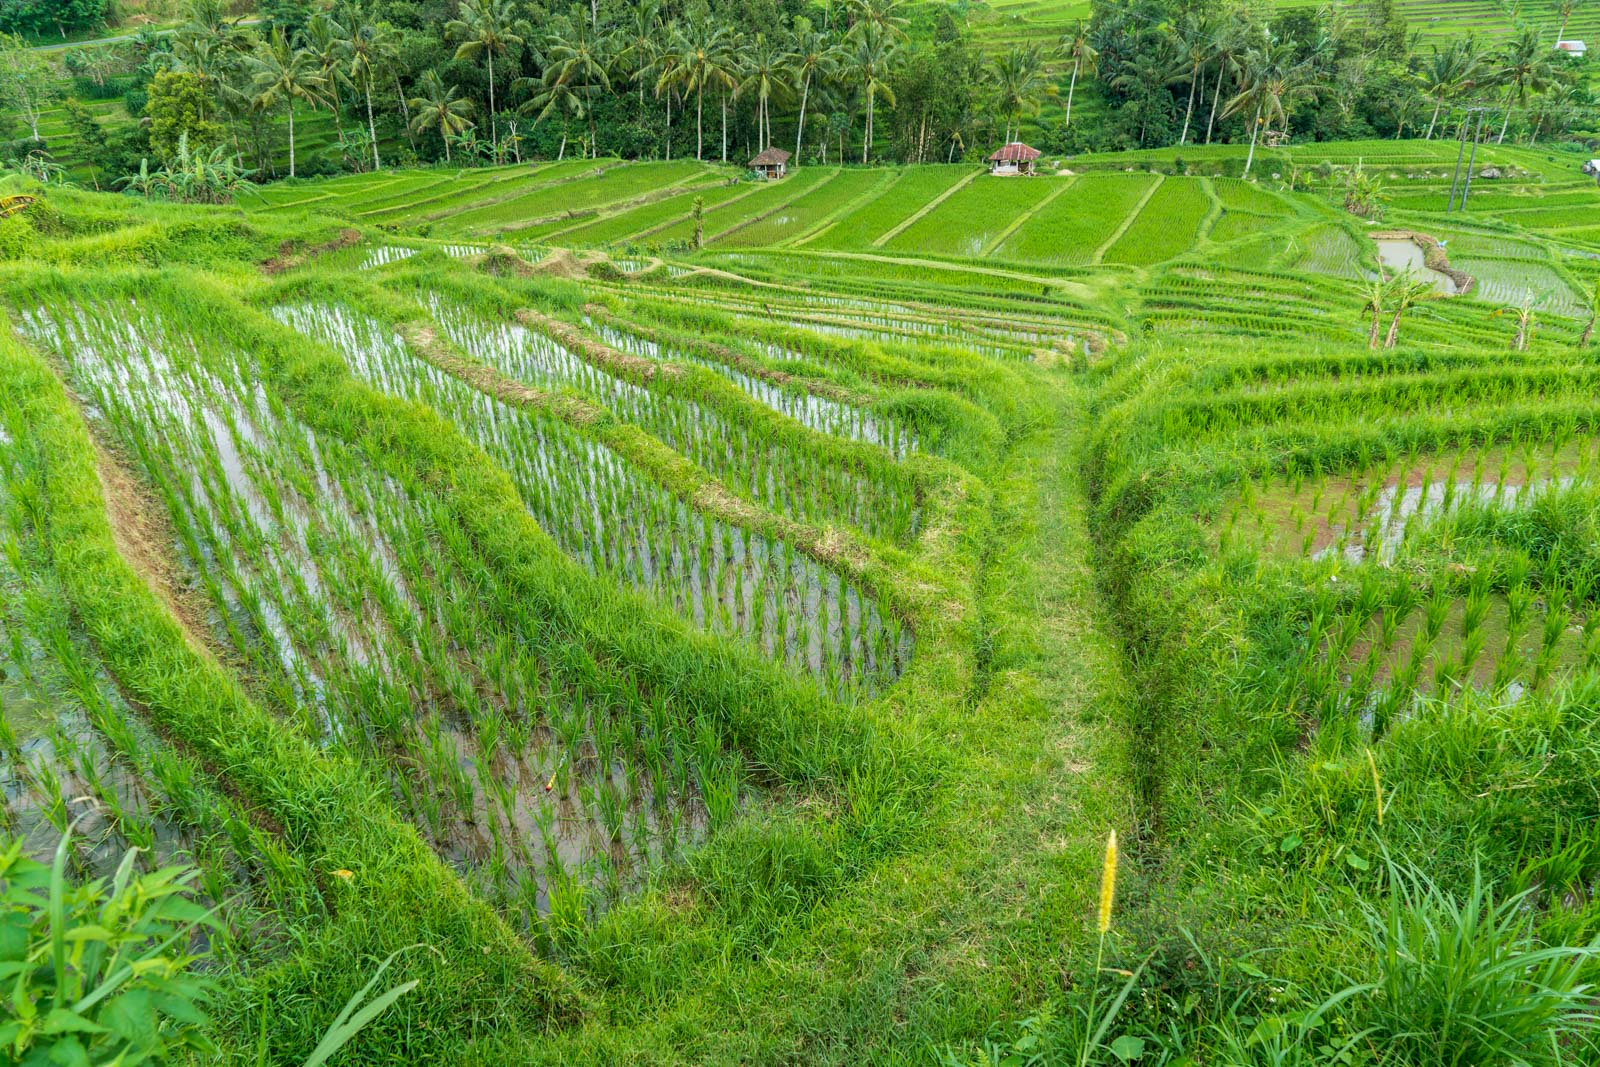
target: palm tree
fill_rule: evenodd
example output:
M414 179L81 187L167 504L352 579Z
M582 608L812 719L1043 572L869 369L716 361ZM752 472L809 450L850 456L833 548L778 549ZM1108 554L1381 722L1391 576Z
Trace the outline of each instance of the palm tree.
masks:
M345 137L342 122L342 102L339 90L341 86L350 84L343 68L349 52L348 32L329 13L320 11L312 15L307 24L304 38L306 50L315 63L327 91L339 142L344 145Z
M1276 119L1286 120L1285 104L1297 97L1314 93L1315 88L1305 67L1294 62L1294 46L1288 42L1249 50L1243 59L1240 91L1230 100L1224 111L1225 115L1241 112L1252 113L1251 138L1244 175L1248 176L1253 163L1253 155L1260 133Z
M361 86L364 93L369 137L372 145L374 170L382 168L376 134L372 98L373 83L379 67L394 60L399 52L396 32L388 24L362 19L351 31L348 42L350 76ZM409 130L409 107L403 94L399 94L402 108L407 111L407 125Z
M1436 44L1418 76L1425 93L1436 100L1425 139L1431 139L1441 110L1447 99L1457 95L1474 84L1482 72L1483 59L1477 51L1475 39L1470 36L1454 41L1441 51Z
M905 0L848 0L853 22L850 32L854 37L870 33L881 34L894 43L904 43L907 39L908 19L898 13Z
M1537 31L1531 28L1522 31L1502 52L1499 67L1495 72L1497 81L1507 86L1505 107L1506 112L1496 144L1503 144L1514 100L1517 105L1525 105L1529 92L1541 92L1553 82L1553 70L1548 49L1541 43Z
M1212 42L1213 58L1217 66L1217 75L1207 125L1205 143L1210 145L1221 98L1221 92L1224 81L1231 76L1237 76L1240 71L1240 61L1245 49L1242 33L1239 27L1229 25L1224 28Z
M1113 86L1130 90L1168 85L1182 78L1183 68L1175 62L1168 39L1162 36L1154 36L1123 65L1120 72L1111 82ZM1139 144L1144 145L1150 111L1147 105L1139 110L1142 119L1138 137Z
M1536 297L1531 293L1526 293L1521 303L1502 307L1493 312L1491 317L1499 317L1504 314L1515 316L1517 323L1517 329L1513 339L1512 350L1520 352L1525 350L1535 325L1534 304Z
M595 36L590 25L578 17L567 21L565 35L560 26L552 33L543 81L546 91L538 99L544 100L539 118L543 118L558 105L588 118L590 132L589 149L592 156L598 156L593 103L602 90L609 90L611 85L607 70L608 63L601 50L602 43Z
M801 19L797 21L797 32L792 53L792 73L800 81L801 93L795 155L797 163L801 152L810 88L813 80L831 78L837 73L840 56L839 45L826 34L812 29L809 23Z
M1583 5L1583 0L1559 0L1558 10L1562 17L1561 25L1557 35L1557 42L1564 40L1567 27L1571 17L1575 10Z
M735 90L735 98L750 92L755 92L757 103L758 135L758 152L769 147L771 142L770 102L772 95L787 93L791 87L787 81L789 69L794 57L759 33L753 47L748 52L744 69L744 77Z
M317 71L315 58L305 49L294 48L280 28L275 28L269 41L261 51L248 60L254 74L253 83L256 93L253 103L260 110L269 110L284 102L288 106L289 143L289 177L294 178L296 169L295 136L295 100L302 100L315 107L322 102L323 79Z
M1385 340L1384 349L1392 349L1396 345L1400 323L1404 313L1421 301L1432 298L1438 293L1431 279L1416 279L1409 268L1393 280L1389 293L1394 311Z
M731 69L734 63L731 35L727 29L713 23L706 14L691 18L681 35L673 42L671 62L664 64L657 85L658 92L664 87L681 86L686 96L692 92L696 99L697 159L703 159L703 96L707 85L729 89L734 85Z
M447 162L451 160L450 140L473 125L468 117L473 109L472 100L458 97L458 89L454 86L446 87L435 70L427 70L419 81L421 95L408 101L408 105L415 113L409 125L418 132L436 128L444 142Z
M639 107L643 109L645 84L661 53L662 30L659 0L638 0L622 33L621 45L616 57L619 61L625 58L631 62L631 79L637 87Z
M851 64L864 92L867 105L863 146L862 163L867 164L873 135L874 105L877 97L882 96L891 107L895 105L895 96L887 81L896 48L886 32L870 28L857 36L851 60Z
M1076 83L1081 73L1091 76L1097 72L1099 54L1089 41L1087 21L1080 18L1072 32L1061 39L1061 52L1072 58L1073 63L1063 127L1070 127L1072 106Z
M1192 13L1185 17L1182 27L1176 33L1183 69L1188 72L1189 89L1184 121L1179 142L1180 146L1186 144L1194 109L1197 88L1201 74L1213 55L1214 26L1203 16Z
M1368 337L1368 348L1375 351L1378 347L1382 316L1391 282L1380 272L1378 277L1369 279L1364 290L1365 301L1362 311L1371 315Z
M1055 91L1043 74L1041 54L1036 46L1014 48L996 60L995 77L999 107L1006 120L1005 143L1011 142L1013 123L1018 121L1023 113L1038 114L1041 97Z
M472 59L482 55L487 58L491 141L497 142L494 57L523 44L522 32L526 25L515 18L512 0L461 0L460 18L448 22L445 27L446 40L460 40L455 59Z

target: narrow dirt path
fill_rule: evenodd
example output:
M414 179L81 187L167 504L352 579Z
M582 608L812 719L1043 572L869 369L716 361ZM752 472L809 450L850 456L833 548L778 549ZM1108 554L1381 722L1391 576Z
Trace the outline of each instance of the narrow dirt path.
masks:
M931 212L941 204L978 177L983 172L975 171L955 183L897 225L871 242L874 247L882 247L894 238Z
M1148 203L1165 180L1163 175L1156 175L1156 179L1150 186L1134 207L1124 218L1120 224L1096 250L1091 259L1091 263L1100 265L1106 252L1115 245L1128 230L1143 211Z

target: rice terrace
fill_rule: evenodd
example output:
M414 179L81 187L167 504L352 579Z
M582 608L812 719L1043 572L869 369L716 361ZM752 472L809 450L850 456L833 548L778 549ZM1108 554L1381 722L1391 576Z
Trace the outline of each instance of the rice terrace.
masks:
M830 1064L1454 1067L1600 1065L1600 157L1600 104L1581 37L1600 37L1600 8L1581 3L934 0L600 0L571 8L532 0L138 0L0 4L0 1055L17 1064Z

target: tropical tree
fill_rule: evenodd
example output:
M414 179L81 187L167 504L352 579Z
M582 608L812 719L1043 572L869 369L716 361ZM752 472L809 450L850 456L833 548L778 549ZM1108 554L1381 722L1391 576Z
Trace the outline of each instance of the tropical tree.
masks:
M812 81L835 77L839 69L840 53L839 44L824 33L814 30L806 19L798 19L797 32L792 49L792 76L799 81L801 89L795 154L797 161L801 152Z
M849 0L848 4L852 23L850 32L853 37L871 33L882 35L895 44L907 41L908 19L899 13L906 0Z
M868 163L873 134L874 107L877 97L882 96L891 107L895 105L895 96L887 81L896 49L894 42L886 31L871 28L856 36L851 58L851 66L856 79L862 88L867 105L862 157L862 164Z
M1184 121L1178 144L1182 146L1187 143L1187 137L1193 116L1197 89L1203 71L1213 56L1213 40L1216 28L1202 15L1190 13L1175 32L1176 43L1183 70L1187 72L1189 85Z
M454 86L446 87L436 70L427 70L419 81L420 95L410 100L407 105L414 113L410 125L417 132L437 130L444 143L447 163L451 161L451 139L472 126L470 118L473 108L472 100L458 97L458 89Z
M758 34L745 59L744 76L735 90L735 98L753 93L756 99L758 130L758 151L768 148L771 142L770 100L776 94L787 93L791 88L788 79L793 56L763 34Z
M483 56L487 61L491 140L497 143L495 57L522 46L526 24L515 18L515 10L512 0L461 0L460 17L445 24L445 39L460 42L454 58L470 60Z
M0 110L13 110L28 125L33 140L40 140L39 125L42 115L61 94L60 81L43 54L29 47L20 36L0 34Z
M645 86L653 71L661 54L662 27L659 0L637 0L630 10L630 17L621 32L620 46L615 54L617 61L627 60L630 65L630 80L637 86L639 106L643 109Z
M1249 50L1242 60L1242 77L1239 91L1228 103L1224 114L1244 113L1252 116L1250 145L1243 174L1247 177L1252 167L1255 147L1261 133L1277 119L1287 120L1285 105L1297 97L1311 95L1315 92L1315 84L1309 80L1309 69L1296 62L1293 44L1280 43Z
M343 144L345 139L341 113L342 109L341 87L351 85L345 69L349 54L349 35L345 28L327 12L316 12L308 21L304 36L304 48L315 64L316 70L323 83L333 116L339 141Z
M1409 268L1393 280L1388 294L1393 312L1383 348L1392 349L1396 346L1401 320L1405 313L1420 302L1434 297L1438 294L1431 279L1417 279Z
M1446 102L1477 83L1484 72L1484 58L1478 53L1475 39L1470 36L1453 41L1442 50L1436 45L1417 76L1425 93L1436 100L1425 138L1432 138L1441 110Z
M705 89L710 86L728 90L734 86L733 70L735 65L732 36L728 30L716 24L704 12L691 17L679 36L672 42L670 62L664 63L657 84L657 91L675 86L681 88L685 96L693 94L696 101L696 159L703 159L703 100Z
M1518 106L1525 105L1529 94L1544 91L1554 81L1554 69L1551 62L1551 50L1541 42L1537 30L1528 27L1509 43L1501 53L1499 64L1495 71L1496 81L1506 86L1505 114L1496 144L1503 143L1514 104Z
M1375 351L1378 347L1382 321L1391 281L1380 273L1378 277L1368 280L1363 290L1365 301L1361 312L1371 315L1368 337L1368 348Z
M362 89L365 101L368 134L372 147L374 170L381 168L372 101L373 86L379 68L392 62L398 54L398 37L394 30L386 24L363 18L351 28L347 43L349 78ZM408 109L404 95L399 93L402 109ZM398 75L395 84L398 91Z
M543 118L553 109L558 98L564 106L587 118L590 132L589 143L590 155L598 155L593 103L602 91L610 89L611 83L607 71L608 61L601 51L601 44L589 25L580 17L566 21L565 34L558 29L550 41L548 58L543 80L545 102L539 118Z
M1073 100L1076 84L1081 74L1092 76L1097 73L1099 53L1090 42L1087 22L1080 18L1077 22L1073 31L1061 39L1061 53L1073 59L1063 127L1070 127Z
M1588 316L1579 340L1579 347L1585 348L1589 347L1595 330L1597 319L1600 319L1600 280L1596 280L1591 291L1588 304Z
M1517 325L1512 344L1512 350L1519 352L1524 351L1528 342L1531 338L1535 324L1534 303L1537 297L1531 293L1527 293L1519 304L1504 306L1493 312L1491 317L1499 317L1503 315L1509 315L1515 318Z
M317 70L316 60L307 50L293 46L281 28L275 28L263 49L249 58L249 65L254 74L253 83L256 94L253 101L256 108L263 111L271 110L282 104L288 105L289 175L293 179L296 170L295 101L303 101L314 108L322 102L323 79Z
M1557 7L1562 19L1557 36L1557 42L1564 40L1567 27L1573 12L1584 4L1584 0L1559 0Z
M1053 92L1054 88L1044 75L1042 57L1038 48L1034 46L1022 47L1018 46L1002 55L996 62L994 76L998 106L1006 122L1005 143L1013 140L1013 124L1020 126L1019 117L1025 113L1037 115L1042 97Z
M1244 27L1229 23L1212 40L1212 60L1216 66L1216 77L1207 124L1205 143L1210 145L1221 98L1223 83L1229 78L1235 78L1239 75L1241 60L1246 51Z

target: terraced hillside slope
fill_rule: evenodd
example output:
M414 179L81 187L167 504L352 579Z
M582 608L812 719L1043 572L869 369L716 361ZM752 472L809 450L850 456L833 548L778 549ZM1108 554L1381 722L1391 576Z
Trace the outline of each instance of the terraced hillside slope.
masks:
M187 208L19 182L41 202L1 224L0 443L0 757L4 838L47 861L74 824L62 869L75 882L173 862L194 867L197 899L224 906L201 948L216 991L200 1031L230 1061L300 1064L374 972L402 991L341 1054L346 1063L1342 1062L1391 1065L1584 1062L1596 922L1599 632L1594 348L1600 237L1580 219L1600 193L1562 154L1488 149L1466 214L1437 211L1447 175L1438 145L1365 143L1270 153L1243 182L1240 152L1083 158L1037 179L995 179L971 167L805 167L778 183L746 182L719 166L586 160L485 169L400 171L276 186L232 208ZM1454 296L1396 285L1373 234L1466 281ZM1381 223L1345 213L1334 175L1357 159L1386 177Z

